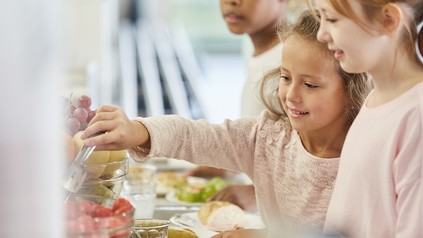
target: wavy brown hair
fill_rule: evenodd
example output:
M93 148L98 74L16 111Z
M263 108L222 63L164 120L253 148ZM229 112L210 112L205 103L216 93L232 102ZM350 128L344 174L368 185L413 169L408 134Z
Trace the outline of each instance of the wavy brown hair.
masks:
M370 76L366 73L348 73L342 70L337 60L333 57L333 53L328 49L326 44L322 43L317 40L317 33L319 29L319 22L315 17L314 13L310 11L304 11L298 18L296 22L292 24L286 21L281 23L277 30L279 36L282 42L285 42L291 35L299 36L307 42L314 45L321 54L322 56L322 60L329 60L333 61L334 66L339 75L339 77L342 81L346 93L347 107L345 115L346 115L346 120L350 126L358 113L363 103L371 88ZM279 99L278 91L280 76L280 69L278 68L267 73L259 83L259 93L260 99L263 104L269 111L273 113L276 118L282 118L287 119L287 116Z

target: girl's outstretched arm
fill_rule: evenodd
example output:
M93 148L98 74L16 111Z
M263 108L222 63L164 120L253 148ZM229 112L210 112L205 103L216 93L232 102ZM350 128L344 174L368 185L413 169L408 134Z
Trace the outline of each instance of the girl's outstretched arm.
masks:
M260 126L256 118L248 118L236 120L226 120L220 124L213 124L205 120L194 120L186 119L177 115L170 115L129 120L126 114L118 107L107 105L100 107L82 136L85 145L97 145L96 150L118 150L129 149L128 152L135 161L144 161L152 157L164 157L182 159L195 164L217 167L246 172L251 176L254 166L254 154L257 137L257 131ZM105 133L96 136L100 131Z
M138 121L130 120L124 112L118 107L110 105L103 105L98 109L96 114L81 137L84 141L84 144L88 146L95 145L97 150L120 150L142 145L149 149L149 144L150 138L147 129ZM100 132L107 132L96 136L91 136Z

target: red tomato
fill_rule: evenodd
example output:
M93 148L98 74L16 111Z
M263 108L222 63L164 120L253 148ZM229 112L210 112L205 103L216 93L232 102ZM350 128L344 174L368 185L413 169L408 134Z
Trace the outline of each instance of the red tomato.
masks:
M87 215L82 215L84 216L80 216L76 222L76 225L75 225L78 232L93 232L95 229L95 222L93 218L91 216Z
M79 214L83 214L88 215L92 217L96 216L95 215L96 207L99 206L99 205L94 202L87 200L80 200L77 205L79 210Z
M113 214L116 215L121 214L127 212L129 212L133 210L133 208L129 201L124 198L117 198L114 203L112 207Z
M113 215L113 213L112 209L107 208L102 206L96 206L95 211L95 217L108 217Z
M110 224L112 228L116 228L118 229L123 227L128 224L128 223L125 218L126 217L121 217L123 218L113 218L110 220ZM121 231L112 232L108 235L110 235L110 238L117 238L124 237L128 237L129 233L129 231L128 230L125 230Z
M133 223L133 217L125 214L126 213L133 210L132 205L125 198L117 198L113 204L112 208L108 208L94 202L88 200L68 201L66 202L67 224L67 231L71 238L81 237L86 238L107 238L111 237L115 238L128 237L130 234L129 230ZM123 231L115 231L123 229ZM72 236L73 233L77 236Z

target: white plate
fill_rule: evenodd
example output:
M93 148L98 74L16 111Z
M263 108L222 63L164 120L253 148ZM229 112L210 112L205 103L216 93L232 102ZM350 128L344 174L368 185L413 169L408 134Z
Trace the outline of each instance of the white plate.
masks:
M198 217L196 212L192 212L190 213L178 214L171 217L170 220L173 224L184 227L192 228L196 228L208 230L201 222ZM244 219L239 226L246 229L261 229L265 228L264 224L259 215L256 214L246 213Z
M194 203L182 201L178 199L176 195L176 191L172 191L168 192L165 196L166 200L183 205L196 205L200 206L204 204L205 203Z

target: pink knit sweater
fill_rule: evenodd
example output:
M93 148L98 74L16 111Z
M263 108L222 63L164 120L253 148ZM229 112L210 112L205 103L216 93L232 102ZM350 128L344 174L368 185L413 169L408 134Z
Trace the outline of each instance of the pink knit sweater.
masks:
M324 159L312 155L305 150L296 131L291 128L289 122L281 119L277 120L272 120L269 112L265 112L257 119L226 120L223 124L210 124L205 120L191 121L175 115L159 117L143 118L137 118L149 130L151 141L151 150L147 151L133 147L130 152L135 160L144 161L149 157L166 157L186 160L195 164L204 165L240 171L246 173L252 180L255 186L258 206L263 219L268 226L272 224L293 224L321 230L323 226L329 202L333 189L340 158Z

